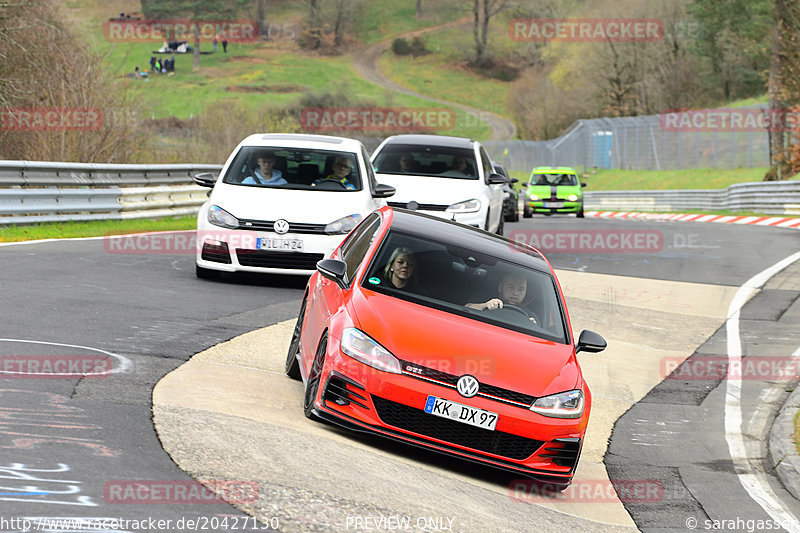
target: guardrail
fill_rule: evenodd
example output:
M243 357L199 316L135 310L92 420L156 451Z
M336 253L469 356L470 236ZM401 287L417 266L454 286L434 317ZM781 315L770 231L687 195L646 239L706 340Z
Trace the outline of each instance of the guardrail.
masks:
M193 175L205 172L219 173L222 165L161 164L155 165L95 164L15 161L0 161L0 225L48 222L148 218L194 214L207 198L209 189L194 184ZM585 191L585 208L589 210L642 211L666 212L671 211L745 211L778 215L800 215L800 181L762 182L736 184L725 189L656 191Z
M602 191L585 191L585 210L641 211L667 212L672 211L745 211L757 213L780 215L800 215L800 181L789 181L785 182L762 182L733 184L726 189L692 190Z
M150 218L194 214L207 198L209 189L194 184L193 175L204 172L219 173L222 165L195 165L185 164L163 165L95 164L52 162L0 161L0 224L22 224L61 221L105 220L139 218Z

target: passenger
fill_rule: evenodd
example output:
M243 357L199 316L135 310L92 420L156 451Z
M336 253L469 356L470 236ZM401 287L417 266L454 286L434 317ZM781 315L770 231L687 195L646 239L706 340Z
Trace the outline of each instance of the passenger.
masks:
M242 184L282 185L288 183L282 176L281 171L273 168L276 161L276 156L271 152L264 152L259 155L257 159L258 167L254 171L252 176L249 176L242 180Z
M410 289L416 287L416 259L412 250L406 247L399 247L394 249L384 270L382 284L390 288L405 289Z
M332 173L324 178L319 179L313 182L311 186L315 186L324 180L333 180L339 182L348 190L357 190L354 184L351 183L348 179L352 169L351 161L348 157L342 156L337 156L332 166Z
M534 312L524 307L527 291L527 280L524 276L513 274L506 274L501 280L498 286L498 297L492 298L485 302L481 303L468 303L464 306L468 308L480 311L487 310L492 310L501 308L505 305L509 305L517 307L525 311L532 322L539 325L539 321Z
M399 161L399 167L401 172L406 173L412 173L414 170L414 160L411 154L406 153L402 155Z

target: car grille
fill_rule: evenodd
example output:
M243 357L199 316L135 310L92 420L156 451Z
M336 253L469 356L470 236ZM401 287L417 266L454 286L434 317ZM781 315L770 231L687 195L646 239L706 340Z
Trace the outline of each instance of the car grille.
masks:
M416 210L427 211L445 211L450 206L448 205L418 203ZM391 207L395 207L399 208L408 209L409 202L386 202Z
M456 383L461 376L451 374L426 367L410 362L401 360L401 368L404 375L418 379L435 382L440 385L455 389ZM478 396L484 397L488 399L509 403L522 408L528 409L537 398L537 397L480 382Z
M539 457L544 457L551 458L556 465L564 467L574 468L577 462L580 449L580 439L576 438L565 438L563 439L557 439L551 442L546 446L544 451L549 453L542 453Z
M204 243L201 254L201 259L214 262L228 264L232 263L227 243L223 242L218 244Z
M426 413L422 410L411 407L372 395L372 399L380 419L386 424L418 434L488 453L516 460L523 460L535 453L544 442L499 431L490 431Z
M324 258L324 254L295 252L272 252L237 248L236 251L239 262L242 266L269 268L312 270L316 269L316 263Z
M325 401L329 401L339 406L356 405L364 409L370 409L366 404L366 397L360 393L366 394L364 388L356 383L339 375L334 373L328 380L323 397Z
M325 230L326 224L316 224L292 222L288 222L289 226L289 232L297 234L326 234ZM274 232L274 221L267 220L239 219L239 229L244 230L253 230Z

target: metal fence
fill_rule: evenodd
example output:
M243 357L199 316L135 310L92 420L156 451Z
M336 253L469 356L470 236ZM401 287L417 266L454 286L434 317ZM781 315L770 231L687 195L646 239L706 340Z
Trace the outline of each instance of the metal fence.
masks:
M527 173L536 166L568 166L582 168L649 170L668 170L694 168L715 168L762 167L769 166L769 146L767 129L758 126L765 108L752 107L735 109L700 110L649 116L577 120L561 137L544 141L487 141L483 143L492 158L501 163L508 169ZM730 119L711 129L712 119ZM698 127L698 117L704 120ZM738 118L740 122L731 122Z
M0 224L23 224L62 221L105 220L189 215L195 213L207 198L209 189L195 185L191 176L204 172L219 173L221 165L123 165L14 161L0 161Z

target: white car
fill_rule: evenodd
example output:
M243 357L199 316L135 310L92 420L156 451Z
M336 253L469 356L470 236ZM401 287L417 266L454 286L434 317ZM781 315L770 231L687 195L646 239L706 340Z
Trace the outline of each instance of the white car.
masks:
M380 181L395 188L396 193L388 205L414 210L476 227L503 235L503 205L504 195L501 187L508 179L495 173L491 160L483 147L478 142L466 138L434 135L397 135L387 138L372 154L372 163Z
M197 237L196 274L202 278L212 277L221 272L251 272L308 275L316 271L316 262L327 257L343 239L367 214L386 204L385 198L394 194L394 188L378 184L363 144L356 140L330 136L299 134L255 134L244 139L231 154L218 177L208 174L195 175L195 183L212 188L209 198L200 209L197 220Z

